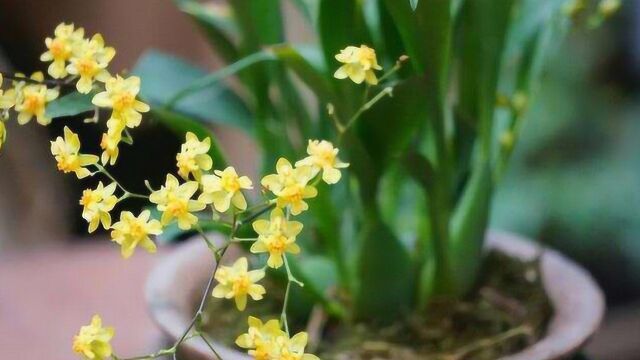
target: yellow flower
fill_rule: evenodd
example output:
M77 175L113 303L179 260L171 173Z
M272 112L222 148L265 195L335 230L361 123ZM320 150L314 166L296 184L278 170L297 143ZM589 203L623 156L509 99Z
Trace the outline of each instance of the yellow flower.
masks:
M242 348L251 349L248 353L255 359L266 360L276 359L283 360L319 360L317 356L303 352L308 342L308 336L306 332L299 333L289 338L285 332L281 330L278 320L271 320L264 324L259 319L250 316L248 319L249 327L248 332L239 336L236 340L236 345Z
M3 120L1 118L0 120L0 150L2 150L2 148L6 140L7 133L6 132L6 127Z
M350 78L355 84L360 84L364 81L371 85L376 85L378 80L375 74L374 70L382 70L382 66L378 65L375 50L362 44L359 48L354 46L349 46L342 50L335 57L339 62L344 64L334 73L334 78L341 79Z
M116 183L113 183L105 187L102 182L100 182L95 190L88 189L84 190L80 203L83 207L82 217L89 223L89 232L91 233L95 231L101 222L105 229L109 229L111 226L111 217L109 212L113 210L119 199L114 195L116 188Z
M307 183L314 177L313 170L310 166L302 166L294 168L287 159L280 158L276 165L277 174L266 175L260 183L268 190L272 191L277 197L277 206L281 208L290 206L291 215L297 215L308 209L308 204L303 200L317 196L317 189Z
M82 28L75 29L73 24L60 23L56 28L54 32L54 38L46 37L45 43L48 50L40 56L40 60L44 62L52 62L48 68L48 72L53 78L58 79L67 76L66 63L71 57L74 51L74 50L83 39L84 35L84 29Z
M119 148L118 146L121 140L121 132L116 132L115 134L109 131L102 135L100 146L103 151L101 155L101 161L103 165L108 165L106 164L114 165L116 162L119 155Z
M181 147L181 152L176 155L178 174L186 180L188 180L191 173L196 180L200 180L203 171L207 171L211 169L213 165L212 159L208 154L211 144L211 139L208 137L201 142L194 133L188 132L186 135L186 141Z
M42 125L47 125L51 122L51 118L47 117L45 111L47 103L57 98L59 94L58 89L48 89L46 85L42 84L36 84L21 82L17 82L15 90L15 109L18 113L18 123L22 125L28 123L35 116L38 123ZM30 78L41 83L44 79L44 75L40 72L36 72Z
M94 155L81 154L79 153L81 145L78 135L74 133L66 126L64 129L64 139L61 137L57 137L56 140L51 142L51 152L54 156L57 162L58 169L65 173L74 172L79 179L81 179L91 175L91 172L87 169L85 167L98 163L98 157Z
M135 76L130 77L125 79L119 75L108 79L105 84L106 91L96 94L92 100L93 104L100 107L112 108L113 110L110 121L117 124L112 126L122 128L126 127L131 128L139 127L142 117L141 113L149 112L150 107L146 104L136 99L140 89L140 78Z
M198 189L199 186L197 182L191 181L181 184L175 176L168 174L166 180L165 185L159 190L152 193L150 196L150 202L157 204L157 209L163 213L161 220L162 225L167 225L176 218L179 228L183 230L190 230L192 226L198 222L198 218L191 212L201 211L206 207L204 203L191 199Z
M247 349L254 348L261 343L272 340L278 337L285 336L285 332L281 330L279 320L273 319L264 323L259 319L249 315L248 320L249 329L247 333L240 335L235 342L239 347Z
M224 212L228 210L231 204L240 210L246 210L247 206L246 200L241 191L243 189L252 189L252 181L246 176L238 176L234 167L227 167L224 171L217 170L213 171L215 175L206 175L202 176L201 182L203 189L199 200L207 204L213 204L216 210L220 212Z
M288 221L280 208L276 208L271 213L269 221L261 219L253 222L253 228L259 236L257 241L251 246L250 251L253 253L261 253L268 252L269 254L267 265L273 268L278 268L282 266L283 262L283 257L285 253L299 254L300 250L299 246L295 243L296 237L302 230L303 224L296 221Z
M158 235L162 233L162 226L160 222L154 219L150 220L151 211L145 210L136 218L131 212L125 211L120 214L120 221L113 224L111 235L112 240L120 245L123 258L129 258L134 252L136 247L139 245L150 253L155 253L157 249L155 244L149 237L149 235Z
M309 140L308 143L307 152L309 156L302 160L296 162L296 166L311 166L315 177L322 169L322 179L328 184L335 184L341 179L341 173L339 169L348 167L349 163L343 163L337 156L340 149L334 148L333 143L323 140Z
M319 360L319 358L313 354L305 353L304 351L308 341L308 334L305 332L300 332L291 338L283 337L278 338L277 342L280 346L280 351L278 359L283 360Z
M104 360L110 358L112 355L112 347L110 342L114 335L114 329L111 327L102 328L102 321L99 315L93 315L90 325L84 326L81 327L78 334L74 336L72 349L84 359L89 360Z
M246 257L241 257L231 266L221 266L217 271L215 275L216 280L219 284L213 289L212 296L218 298L227 298L225 299L235 298L235 303L239 311L243 311L246 307L247 299L247 294L254 300L261 300L266 292L265 288L261 285L255 284L265 276L264 270L256 270L248 271L248 262Z
M15 88L10 89L5 93L1 88L3 81L3 77L1 73L0 74L0 109L8 109L14 106L15 104L16 91Z
M78 45L74 55L70 60L70 64L66 67L66 71L72 75L76 75L80 77L76 85L78 91L85 94L91 92L94 79L104 83L110 78L110 74L106 69L115 55L115 50L111 47L105 47L103 38L100 34L96 34L89 40L84 40Z
M619 0L602 0L598 5L598 11L601 15L605 17L609 17L616 13L619 9L621 6L621 1Z

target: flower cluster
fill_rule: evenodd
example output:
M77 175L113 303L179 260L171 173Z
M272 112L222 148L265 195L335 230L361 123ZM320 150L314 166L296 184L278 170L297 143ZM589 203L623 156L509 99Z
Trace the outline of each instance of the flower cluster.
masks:
M308 335L304 332L299 333L290 338L285 331L282 331L278 320L270 320L264 323L259 319L251 316L248 319L248 332L239 336L236 340L236 344L240 347L248 350L248 354L257 359L284 359L307 360L319 360L317 356L304 352L308 341Z
M86 39L84 30L71 24L61 24L54 30L54 36L45 40L47 50L40 59L48 64L48 79L39 71L28 77L22 74L11 75L12 86L4 90L0 73L0 150L6 139L6 123L14 110L18 124L26 124L34 117L39 124L48 125L52 119L47 113L47 106L58 97L66 85L74 88L70 92L89 94L98 121L100 107L111 112L100 144L102 156L83 152L80 137L68 127L51 144L51 152L61 173L72 173L79 179L96 176L104 177L96 187L84 190L79 203L90 234L101 228L110 232L112 242L119 245L122 258L130 258L139 246L151 254L157 250L153 237L160 235L167 227L175 224L179 229L199 231L216 260L216 267L207 294L216 298L233 299L238 310L245 311L249 299L256 301L263 299L267 291L259 282L267 276L267 270L285 267L288 280L281 320L270 320L265 324L256 318L249 317L249 333L239 336L236 343L256 359L281 359L312 360L318 357L304 352L307 342L307 334L303 332L290 337L286 316L290 284L304 285L292 275L286 256L301 253L301 247L295 242L303 229L303 223L291 219L310 209L308 200L318 196L318 183L335 184L342 178L341 170L349 166L338 158L339 150L325 140L308 140L307 156L293 163L283 157L277 161L274 173L265 176L259 181L265 199L250 206L247 192L255 186L249 177L240 175L233 166L214 170L214 159L210 156L212 141L188 132L176 158L176 175L167 174L165 183L155 190L147 183L150 195L138 194L127 190L105 167L117 161L120 143L125 139L131 140L128 130L139 127L143 114L151 109L137 98L140 90L140 79L134 76L127 78L109 73L108 66L116 52L106 44L100 33ZM114 335L114 329L103 327L101 318L96 314L88 326L83 326L73 340L73 350L83 358L92 360L115 359L110 342ZM380 69L373 50L365 46L347 48L337 58L345 64L335 75L350 78L357 83L378 83L374 71ZM264 260L239 257L232 265L223 265L223 255L231 244L243 241L250 242L249 253L265 256ZM156 220L148 208L137 214L124 210L114 219L112 213L120 203L130 198L145 199L160 214ZM223 245L212 243L203 231L202 221L216 222L233 230ZM236 238L236 230L245 221L255 230L256 238ZM200 334L199 323L194 321L186 331ZM179 342L173 348L162 350L158 354L175 354ZM263 267L249 268L263 260ZM196 315L201 317L202 307Z

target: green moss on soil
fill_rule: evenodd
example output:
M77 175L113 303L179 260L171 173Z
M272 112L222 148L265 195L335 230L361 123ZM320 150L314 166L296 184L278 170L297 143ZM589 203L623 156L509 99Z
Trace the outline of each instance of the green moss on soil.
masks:
M325 360L370 359L408 360L419 359L458 360L468 359L487 360L518 352L539 339L543 333L552 311L540 280L537 261L525 262L494 252L487 255L479 284L469 297L456 301L435 299L423 314L412 314L390 326L376 327L365 324L346 325L329 322L325 325L322 339L313 351ZM253 302L243 314L234 309L232 302L216 300L211 301L208 307L210 315L206 322L207 331L219 341L232 347L236 337L247 330L246 317L250 314L265 319L278 318L283 293L271 290L275 286L267 285L270 291L268 301ZM293 321L292 329L300 330L306 328L306 324Z

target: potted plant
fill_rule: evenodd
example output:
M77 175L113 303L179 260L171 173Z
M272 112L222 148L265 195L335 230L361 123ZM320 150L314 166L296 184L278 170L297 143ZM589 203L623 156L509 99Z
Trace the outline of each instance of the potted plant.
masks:
M87 39L82 30L63 23L46 42L48 50L42 57L52 78L12 76L14 83L1 96L0 139L4 140L4 122L13 111L21 124L35 116L42 125L54 118L93 111L96 123L104 107L110 115L101 145L102 157L81 153L79 138L69 129L51 145L60 170L79 177L103 176L105 183L86 191L81 201L90 232L104 226L128 258L138 246L154 253L156 246L150 237L166 232L195 232L200 238L185 245L153 274L147 289L151 311L172 340L171 346L147 355L127 359L149 359L184 351L194 356L229 359L244 358L243 351L257 359L298 359L331 358L452 359L501 357L516 353L513 359L548 359L565 357L577 351L598 326L604 307L600 292L586 273L558 254L509 235L486 232L492 196L516 144L546 62L574 21L595 26L618 9L619 1L471 0L292 1L301 17L317 30L317 42L304 45L287 44L282 2L233 0L211 7L194 0L176 0L176 4L197 22L228 66L209 74L169 55L153 52L141 58L131 77L111 76L107 68L115 52L97 35ZM148 184L149 194L136 194L125 189L107 169L117 161L120 146L132 139L130 132L150 109L151 117L186 136L176 160L176 175L168 174L165 184ZM205 122L237 126L253 137L261 149L261 179L253 181L230 166ZM96 316L74 339L74 350L83 357L125 359L114 355L109 342L114 333ZM114 204L131 198L147 199L152 209L136 214L124 212L111 221ZM236 83L223 81L235 75Z

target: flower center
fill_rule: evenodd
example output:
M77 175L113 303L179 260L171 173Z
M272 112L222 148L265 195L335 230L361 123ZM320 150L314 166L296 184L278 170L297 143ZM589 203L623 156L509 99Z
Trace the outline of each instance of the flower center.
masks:
M55 59L65 59L69 56L69 51L67 51L67 47L64 41L60 39L54 39L51 44L50 49L51 53Z
M24 106L27 111L33 113L35 113L44 106L44 98L39 94L27 94L25 97L24 102Z
M58 162L57 166L59 170L65 173L73 172L80 168L79 161L77 155L69 154L61 154L58 158Z
M269 252L272 253L281 254L284 252L286 245L287 238L284 236L280 234L280 235L275 236L269 244Z
M143 226L138 222L133 222L130 226L130 234L132 238L136 239L140 239L146 236L146 232Z
M233 176L223 176L221 180L222 184L222 187L228 192L237 192L240 188L240 184L237 177Z
M166 211L170 213L173 217L179 217L187 213L187 201L180 199L174 198L176 199L172 199L168 202Z
M123 92L115 96L113 103L113 108L116 110L121 110L130 108L134 105L135 98L131 93L127 92Z
M92 76L95 74L97 66L96 62L92 59L88 58L83 58L78 61L77 66L79 74L83 76Z
M250 283L248 277L249 276L243 275L241 276L240 276L234 281L233 286L233 292L236 294L243 294L247 293Z

